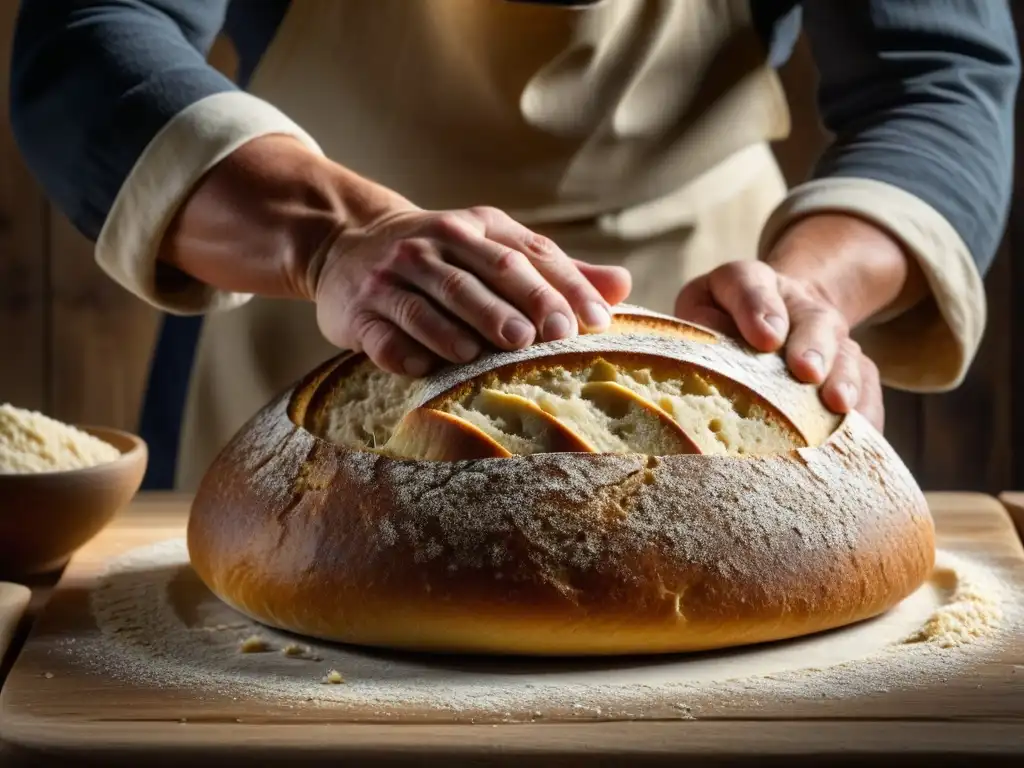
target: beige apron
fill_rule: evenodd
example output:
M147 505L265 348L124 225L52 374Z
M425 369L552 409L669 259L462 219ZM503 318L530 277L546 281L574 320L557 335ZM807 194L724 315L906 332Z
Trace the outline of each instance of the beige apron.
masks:
M281 109L313 136L329 157L397 191L428 210L492 204L555 240L576 259L627 266L634 280L630 301L669 313L684 282L728 260L754 257L762 224L785 194L785 185L766 142L786 135L790 124L784 96L749 20L747 0L606 0L592 7L547 7L493 0L295 0L249 89ZM254 299L238 310L208 315L200 341L185 416L177 482L180 489L193 490L209 462L234 432L275 394L336 351L319 336L312 304Z

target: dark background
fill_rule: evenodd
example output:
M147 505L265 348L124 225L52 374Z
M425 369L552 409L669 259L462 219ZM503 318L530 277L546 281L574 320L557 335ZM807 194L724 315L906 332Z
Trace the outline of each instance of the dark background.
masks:
M21 160L11 134L7 111L9 45L17 2L0 0L0 401L41 410L54 417L71 423L99 423L136 430L159 318L157 314L107 278L94 263L91 245L48 205ZM1018 129L1015 195L1008 228L999 255L986 280L990 314L985 339L966 384L950 394L919 396L887 391L887 434L926 490L978 490L992 493L1024 487L1024 134ZM803 180L825 140L813 106L814 70L803 44L782 73L793 113L794 128L791 137L775 149L790 184ZM230 75L235 62L229 46L218 42L210 56L214 64ZM1018 36L1024 39L1024 10L1015 2ZM1024 112L1018 99L1018 120L1024 124Z

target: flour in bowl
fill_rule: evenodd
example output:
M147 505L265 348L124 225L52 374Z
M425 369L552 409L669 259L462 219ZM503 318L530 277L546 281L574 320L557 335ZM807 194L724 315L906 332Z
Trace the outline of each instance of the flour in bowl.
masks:
M90 467L114 461L121 455L118 449L88 433L34 411L17 408L10 404L0 404L0 474L20 474L63 471Z

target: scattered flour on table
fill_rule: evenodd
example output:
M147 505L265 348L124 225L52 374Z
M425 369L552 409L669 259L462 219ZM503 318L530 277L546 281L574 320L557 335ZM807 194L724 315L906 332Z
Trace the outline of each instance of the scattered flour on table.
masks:
M945 603L933 613L919 630L905 639L906 643L926 642L935 644L942 648L955 648L995 633L1001 626L1005 615L1000 602L1001 587L989 573L983 571L973 572L964 569L959 573L949 564L938 563L932 580L949 593Z
M17 408L8 403L0 404L0 474L22 474L61 471L90 467L116 460L121 454L119 450L94 436L35 411Z
M54 651L102 676L135 685L241 701L257 700L288 708L319 707L365 719L418 719L488 722L519 722L549 719L695 718L751 709L752 702L816 700L875 694L939 683L973 668L999 650L1001 640L1024 627L1023 597L1004 585L997 571L972 560L940 551L933 580L883 617L837 631L781 643L685 657L598 660L509 660L433 657L353 648L301 638L263 626L242 616L209 593L189 567L185 540L175 539L132 551L112 561L90 599L99 632L61 641ZM243 643L255 637L272 653L241 653Z

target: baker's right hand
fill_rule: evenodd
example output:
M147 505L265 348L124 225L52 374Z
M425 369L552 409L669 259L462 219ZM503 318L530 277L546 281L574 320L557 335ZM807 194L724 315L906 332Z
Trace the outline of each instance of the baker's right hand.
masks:
M312 262L309 278L316 304L319 328L327 340L342 348L365 352L377 366L390 372L420 377L441 362L465 363L477 357L487 345L508 351L537 342L569 337L581 331L603 331L610 322L609 306L623 301L630 291L630 275L624 268L589 265L570 258L548 239L532 232L499 210L484 207L440 212L408 207L390 213L359 229L344 231Z

